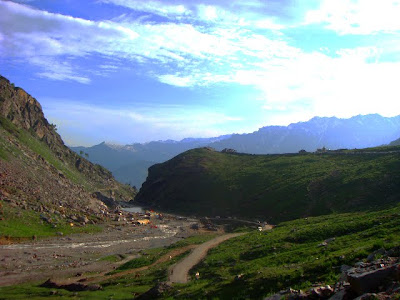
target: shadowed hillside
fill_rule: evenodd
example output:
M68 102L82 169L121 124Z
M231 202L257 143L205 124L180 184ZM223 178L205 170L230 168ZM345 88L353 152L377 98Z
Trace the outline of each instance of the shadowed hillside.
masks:
M374 208L398 202L400 198L400 171L399 148L388 148L391 152L385 151L386 148L368 149L361 151L333 152L321 154L253 155L217 152L209 148L203 148L188 151L164 163L152 166L149 170L149 176L135 199L140 203L170 211L188 214L211 216L233 216L277 222L307 216Z

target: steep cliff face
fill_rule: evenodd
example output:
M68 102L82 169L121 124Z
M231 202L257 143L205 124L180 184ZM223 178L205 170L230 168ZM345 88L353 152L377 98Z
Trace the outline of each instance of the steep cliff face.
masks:
M21 88L16 88L11 84L9 80L1 76L0 77L0 116L6 118L18 127L34 132L40 139L46 142L50 146L60 146L64 144L60 136L55 131L53 126L49 124L43 113L42 108L39 102Z
M108 209L101 200L105 198L112 200L113 204L117 201L129 201L134 198L136 191L128 186L121 184L114 179L110 171L98 165L94 165L65 146L63 141L53 125L48 122L43 113L40 103L21 88L17 88L5 78L0 76L0 206L11 209L32 210L42 214L46 220L60 219L59 222L77 219L77 216L81 216L80 220L86 220L86 216L93 216L98 219L103 218L102 212ZM7 216L1 216L2 212L0 208L0 217L7 220ZM0 223L0 237L2 227ZM8 217L13 218L12 213Z

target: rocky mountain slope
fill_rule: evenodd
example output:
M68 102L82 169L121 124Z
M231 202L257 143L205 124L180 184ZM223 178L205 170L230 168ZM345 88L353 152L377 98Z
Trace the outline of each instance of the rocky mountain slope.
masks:
M220 153L208 147L185 152L166 162L152 166L149 170L149 176L136 197L137 202L157 208L181 213L208 216L234 216L243 218L267 220L273 222L294 219L307 216L374 208L398 202L400 198L400 171L399 148L377 148L355 151L340 151L317 154L311 153L283 155L253 155L233 153Z
M39 102L20 88L15 88L5 77L0 77L0 204L3 208L0 212L0 236L6 232L18 235L18 229L12 226L24 227L17 222L16 216L34 216L29 212L40 213L40 217L43 222L54 225L68 221L81 223L86 223L91 219L99 222L107 208L101 199L112 205L113 201L124 200L129 201L134 197L135 191L128 187L117 182L109 171L98 165L94 165L65 146L55 127L46 120Z
M309 151L315 151L319 148L337 149L348 148L348 149L374 147L387 144L400 136L400 117L386 118L379 115L360 115L348 119L330 118L322 118L316 117L306 122L295 123L288 126L270 126L264 127L255 132L247 134L237 134L208 139L185 139L181 141L161 141L144 144L135 144L123 146L115 146L104 143L91 147L76 147L70 148L78 153L82 152L90 154L88 159L111 170L118 180L140 187L146 178L148 167L154 164L163 162L187 150L200 147L210 146L220 151L226 148L234 149L239 152L252 154L295 153L302 149Z

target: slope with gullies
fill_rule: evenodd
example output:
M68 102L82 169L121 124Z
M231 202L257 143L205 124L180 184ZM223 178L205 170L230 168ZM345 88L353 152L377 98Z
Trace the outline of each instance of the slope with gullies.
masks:
M208 148L190 150L164 163L152 166L149 170L149 176L136 197L137 202L153 207L182 214L206 216L223 216L263 220L275 223L301 217L321 215L337 212L345 212L381 208L396 203L400 200L400 171L399 146L390 148L374 148L362 150L347 150L322 153L310 153L279 155L253 155L234 153L221 153Z
M65 146L54 125L50 124L45 117L38 101L20 88L16 88L5 77L0 77L0 226L0 236L22 237L33 235L51 235L65 227L71 223L80 226L100 222L103 218L103 213L108 209L100 199L106 199L108 204L113 204L120 200L128 201L134 198L135 191L129 187L117 182L109 171L98 165L94 165Z

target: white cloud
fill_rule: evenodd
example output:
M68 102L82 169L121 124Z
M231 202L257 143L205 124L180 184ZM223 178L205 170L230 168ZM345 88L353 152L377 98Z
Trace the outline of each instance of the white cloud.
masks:
M84 84L88 84L91 82L90 78L81 75L77 75L78 73L74 71L73 67L72 67L70 62L66 61L59 62L59 61L52 58L46 57L35 56L30 58L30 63L38 66L45 70L37 73L38 77L46 78L52 80L60 80L65 81L63 80L75 81Z
M42 76L60 80L74 80L84 83L88 83L86 76L82 76L73 64L64 62L65 56L82 57L95 53L106 55L111 55L119 51L121 44L129 44L139 36L131 29L109 22L95 22L82 19L38 10L22 5L11 2L0 1L0 33L2 37L2 49L1 56L25 61L43 69L37 73ZM55 74L57 70L62 70L60 75Z
M326 28L336 31L341 34L355 34L366 35L381 32L395 32L400 30L400 0L384 0L380 1L372 0L356 0L352 1L344 0L324 0L319 9L310 11L306 15L305 20L307 24L316 23L326 24Z
M349 117L360 114L379 113L386 116L394 116L400 114L399 88L396 79L400 74L400 62L388 63L376 63L379 52L374 48L358 48L356 49L343 49L338 52L338 57L330 57L320 53L300 54L295 60L290 60L284 65L279 66L270 72L266 69L256 74L248 73L240 74L240 79L259 88L264 91L265 101L264 109L275 112L275 114L271 120L285 125L289 116L293 116L294 120L305 120L315 115L326 116Z

